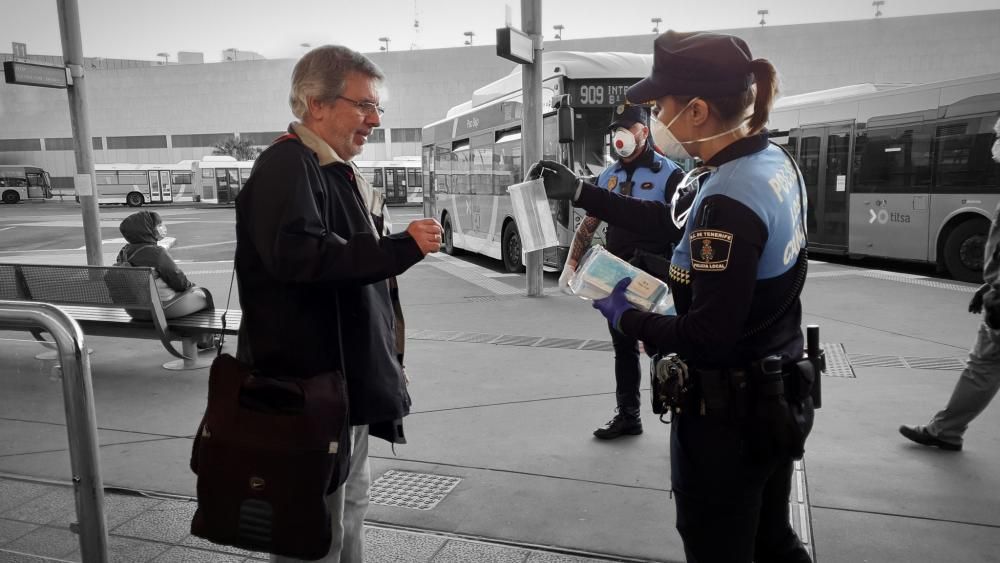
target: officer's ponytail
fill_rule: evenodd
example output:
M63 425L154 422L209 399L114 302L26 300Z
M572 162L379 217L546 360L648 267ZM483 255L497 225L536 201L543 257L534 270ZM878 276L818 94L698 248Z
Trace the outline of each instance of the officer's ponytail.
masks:
M767 123L772 106L777 94L777 72L773 65L766 59L755 59L750 63L751 71L754 77L755 92L753 106L753 112L748 122L749 135L753 135L758 133Z

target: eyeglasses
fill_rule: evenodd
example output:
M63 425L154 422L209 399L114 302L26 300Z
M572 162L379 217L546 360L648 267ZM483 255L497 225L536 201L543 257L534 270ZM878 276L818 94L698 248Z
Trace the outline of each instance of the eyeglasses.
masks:
M671 198L670 207L671 219L677 229L684 229L690 211L693 206L693 202L681 213L677 214L677 204L680 199L692 191L697 191L700 186L699 180L704 176L716 170L716 166L709 166L706 165L697 167L686 173L678 185Z
M380 116L385 113L384 107L380 106L373 102L355 100L342 96L337 96L337 98L347 101L353 104L361 110L364 115L373 115L377 113Z

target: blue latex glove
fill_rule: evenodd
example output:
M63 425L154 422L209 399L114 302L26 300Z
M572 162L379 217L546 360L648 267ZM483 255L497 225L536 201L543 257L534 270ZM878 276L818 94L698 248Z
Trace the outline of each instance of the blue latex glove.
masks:
M635 307L626 299L626 289L632 280L629 276L619 281L609 295L605 298L594 300L593 307L601 311L615 329L620 330L620 324L621 318L624 312Z

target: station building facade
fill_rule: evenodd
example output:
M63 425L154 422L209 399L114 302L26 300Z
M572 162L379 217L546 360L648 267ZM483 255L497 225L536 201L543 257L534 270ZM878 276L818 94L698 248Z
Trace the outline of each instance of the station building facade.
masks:
M211 154L214 143L235 136L263 146L282 133L293 118L286 99L294 59L250 60L203 64L114 63L104 59L89 59L86 77L95 163L174 163ZM935 15L722 30L746 39L755 57L770 59L780 71L782 93L789 95L860 83L922 83L1000 71L1000 9ZM418 159L422 126L443 118L449 108L469 100L474 90L509 73L515 64L496 56L493 44L439 49L369 53L369 57L387 74L382 127L374 131L360 160ZM55 188L71 188L75 167L66 92L57 90L0 83L0 164L29 164L49 170ZM654 34L544 42L545 51L618 51L651 54ZM42 57L38 62L57 63L58 57ZM0 54L0 61L12 56Z

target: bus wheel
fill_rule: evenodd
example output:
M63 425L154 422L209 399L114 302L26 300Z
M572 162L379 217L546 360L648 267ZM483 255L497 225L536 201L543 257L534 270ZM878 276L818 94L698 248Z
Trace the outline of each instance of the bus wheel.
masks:
M144 203L144 199L141 193L137 192L130 192L127 196L126 201L127 205L131 207L140 207Z
M983 262L989 224L983 219L973 219L960 224L950 232L945 242L943 261L948 272L956 280L968 282L981 283L983 279Z
M504 229L502 235L502 258L506 271L513 273L517 273L524 272L525 268L523 262L521 242L518 229L515 223L512 220Z
M448 255L456 255L461 253L461 251L455 248L453 237L454 237L453 228L449 217L445 214L443 221L443 237L441 250Z
M12 190L8 190L3 192L2 199L5 204L15 204L19 202L20 197L17 191Z

